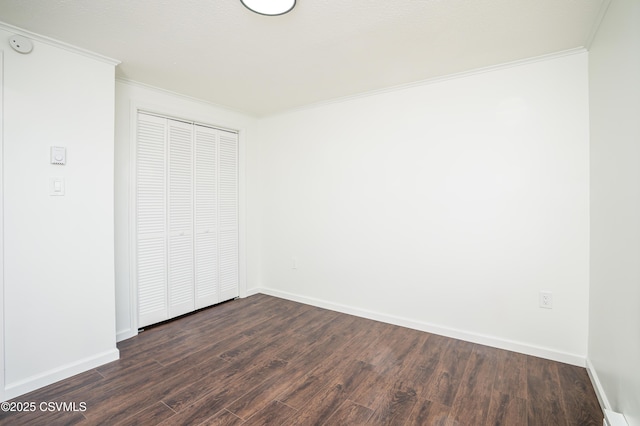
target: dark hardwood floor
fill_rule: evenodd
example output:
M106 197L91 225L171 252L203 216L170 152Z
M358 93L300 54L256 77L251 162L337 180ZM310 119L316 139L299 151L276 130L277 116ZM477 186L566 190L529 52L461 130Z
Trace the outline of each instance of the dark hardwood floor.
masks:
M527 425L602 425L602 413L585 369L569 365L355 317L263 295L235 300L149 329L119 344L121 359L15 399L14 402L59 402L76 403L77 411L37 411L33 413L1 413L0 423L14 425L277 425Z

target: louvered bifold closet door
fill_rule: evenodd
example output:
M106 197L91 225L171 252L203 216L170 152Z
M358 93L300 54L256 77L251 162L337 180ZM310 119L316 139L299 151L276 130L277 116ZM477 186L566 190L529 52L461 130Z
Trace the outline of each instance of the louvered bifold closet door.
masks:
M205 126L195 125L195 217L195 304L197 309L220 302L218 279L217 210L217 165L218 131Z
M219 147L218 151L219 161L218 181L219 191L218 215L219 215L218 226L220 299L222 301L231 299L238 296L238 275L239 271L238 252L238 243L239 239L238 230L238 134L225 131L219 131Z
M142 327L166 319L168 314L167 299L166 236L166 119L147 115L138 114L136 161L136 242L135 253L137 266L136 271L138 306L138 326Z
M168 145L169 149L168 162L168 227L169 235L168 258L168 285L169 317L174 317L194 310L193 213L193 125L188 123L168 119Z
M136 220L135 243L135 278L138 291L138 328L159 322L208 306L237 297L239 293L238 158L238 133L140 112L137 125L135 173Z

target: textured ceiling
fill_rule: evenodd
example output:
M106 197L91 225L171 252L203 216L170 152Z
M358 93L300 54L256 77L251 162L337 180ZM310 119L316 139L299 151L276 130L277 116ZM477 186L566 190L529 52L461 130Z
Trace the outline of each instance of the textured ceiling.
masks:
M265 115L312 103L585 46L595 25L603 0L298 0L295 9L287 15L270 17L253 14L236 0L0 0L0 21L122 61L116 72L119 77L163 88L256 115Z

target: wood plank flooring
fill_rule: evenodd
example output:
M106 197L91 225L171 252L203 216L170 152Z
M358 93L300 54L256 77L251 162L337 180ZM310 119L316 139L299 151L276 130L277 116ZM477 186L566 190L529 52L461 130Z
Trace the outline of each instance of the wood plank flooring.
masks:
M35 402L38 409L31 413L0 413L0 424L7 425L288 425L531 425L602 425L602 413L585 369L573 366L377 322L263 295L231 301L151 328L119 344L121 359L15 399L14 402ZM39 409L41 402L86 403L86 410L66 411L43 411Z

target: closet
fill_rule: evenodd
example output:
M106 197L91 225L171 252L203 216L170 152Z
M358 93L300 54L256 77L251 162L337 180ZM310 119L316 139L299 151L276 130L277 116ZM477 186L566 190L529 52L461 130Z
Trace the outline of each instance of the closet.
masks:
M137 116L137 127L135 161L135 272L138 306L138 328L237 297L238 289L238 133L140 112Z

